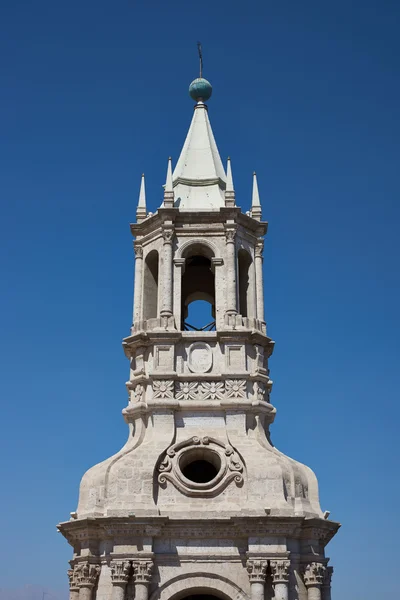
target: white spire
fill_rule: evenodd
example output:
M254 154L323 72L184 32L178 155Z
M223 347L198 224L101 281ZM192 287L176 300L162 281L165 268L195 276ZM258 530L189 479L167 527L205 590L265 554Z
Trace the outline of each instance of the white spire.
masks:
M253 186L252 197L251 216L257 220L261 220L261 204L260 202L258 186L256 172L253 172Z
M142 174L141 181L139 197L137 209L136 213L137 221L139 222L145 219L147 215L146 203L145 184L145 178L144 174Z
M227 177L226 181L225 200L225 206L235 206L235 194L231 166L231 161L228 156L227 163Z
M173 174L173 182L175 190L176 206L186 210L209 210L218 209L225 204L224 195L226 176L214 137L208 117L207 106L200 100L195 106L194 115L183 147Z
M172 160L169 156L168 162L166 182L164 190L164 207L168 208L172 208L174 204L174 193L172 175Z

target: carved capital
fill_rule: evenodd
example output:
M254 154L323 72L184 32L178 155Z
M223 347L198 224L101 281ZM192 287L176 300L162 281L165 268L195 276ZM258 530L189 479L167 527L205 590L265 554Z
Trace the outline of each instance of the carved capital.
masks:
M332 574L333 576L334 568L331 566L327 567L326 567L323 584L324 589L325 588L330 588L331 586Z
M246 566L249 576L250 582L253 583L257 582L258 583L265 583L267 569L268 563L266 560L256 559L248 559Z
M134 575L136 583L142 583L149 584L151 580L153 569L153 562L149 560L141 560L139 561L134 561L133 563Z
M235 239L236 231L236 227L227 227L225 230L226 243L234 243Z
M77 583L79 587L94 587L100 573L100 567L99 565L87 562L83 562L77 564L74 570L77 579Z
M171 229L166 229L165 227L162 231L162 235L164 242L164 244L172 244L174 233L175 232Z
M134 242L134 246L133 246L136 260L137 259L142 259L143 257L143 248L142 246L135 243Z
M73 567L67 571L67 573L69 581L69 587L71 592L73 591L77 591L79 588L77 578L76 568L74 567Z
M113 560L110 564L112 584L125 584L128 582L131 570L131 566L129 561L119 560Z
M322 563L312 562L306 566L304 573L304 582L307 587L312 586L319 586L323 584L326 568Z
M259 240L256 244L255 249L255 257L258 258L262 258L263 256L264 242L263 240Z
M274 560L270 562L272 574L274 584L283 583L288 583L289 579L290 560Z

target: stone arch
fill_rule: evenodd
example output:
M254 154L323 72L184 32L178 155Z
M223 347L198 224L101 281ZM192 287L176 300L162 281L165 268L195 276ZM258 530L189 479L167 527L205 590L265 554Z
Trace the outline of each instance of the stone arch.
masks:
M160 586L152 593L149 600L184 600L185 596L195 594L209 594L221 598L221 600L250 600L248 595L236 584L225 577L214 573L207 574L203 573L191 573L181 574Z
M214 244L205 238L193 238L186 241L177 249L176 256L178 258L185 258L188 254L192 246L197 247L203 246L206 251L206 256L210 259L217 256L216 248Z

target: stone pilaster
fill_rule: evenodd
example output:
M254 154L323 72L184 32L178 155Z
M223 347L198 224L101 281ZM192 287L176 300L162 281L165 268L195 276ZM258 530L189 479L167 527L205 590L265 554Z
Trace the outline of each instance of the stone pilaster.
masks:
M264 243L262 240L258 241L255 247L255 265L256 287L256 309L257 319L264 322L264 303L263 280L263 272L262 268L263 262L263 251Z
M261 559L249 559L246 566L249 576L251 591L251 600L264 600L265 593L265 589L266 573L268 565L268 561Z
M225 226L226 246L226 279L227 299L226 312L228 316L233 316L237 314L237 286L236 265L235 244L236 226Z
M79 587L77 579L77 574L74 566L72 566L72 568L68 570L67 575L68 573L69 584L70 596L70 600L78 600L79 598Z
M100 573L100 567L98 564L94 564L87 561L88 562L82 562L77 564L75 568L76 575L79 588L79 600L92 600L93 594L93 589L95 586Z
M304 573L304 581L307 588L308 594L308 600L321 600L321 588L324 581L325 572L326 568L322 563L316 562L312 562L306 566Z
M163 262L162 260L163 268L163 297L162 308L160 314L163 319L168 323L168 319L172 316L173 312L172 278L173 278L172 270L173 262L173 241L174 233L172 228L168 228L164 227L162 233L164 242L163 245Z
M281 560L274 560L270 562L272 574L274 590L274 594L275 600L288 600L289 596L289 584L290 560L279 559Z
M135 263L134 305L133 324L137 326L142 319L142 314L143 272L143 248L139 245L134 243Z
M112 590L112 596L111 600L124 600L125 596L126 585L127 585L131 571L131 565L129 561L125 560L113 560L110 565L111 573L111 578L113 587Z
M148 590L152 575L153 569L153 561L142 559L144 560L134 561L133 564L134 573L135 589L135 600L148 600Z
M328 566L325 571L324 580L322 586L322 600L331 600L331 583L333 572L334 570L332 566Z

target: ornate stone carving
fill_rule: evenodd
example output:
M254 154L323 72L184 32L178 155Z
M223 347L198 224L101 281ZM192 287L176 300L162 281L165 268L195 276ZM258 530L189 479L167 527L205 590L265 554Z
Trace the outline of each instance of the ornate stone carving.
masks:
M281 583L288 583L289 579L290 560L274 560L270 562L272 574L274 584Z
M255 248L255 257L258 258L262 258L264 246L264 242L265 241L261 240L257 242Z
M199 393L200 397L204 400L218 400L223 399L224 395L224 382L218 381L214 381L210 382L204 381L200 383L199 389Z
M141 560L139 561L134 561L133 563L134 575L136 583L143 583L148 584L150 583L153 569L153 562L149 560Z
M316 562L312 562L306 566L304 573L304 581L306 586L318 586L323 584L326 568L322 563Z
M233 379L231 380L226 380L225 382L226 396L229 398L246 398L246 380L241 380Z
M235 239L236 231L236 227L230 227L232 228L227 228L225 229L226 243L234 243Z
M111 579L114 584L125 584L128 582L131 570L131 566L129 561L119 560L114 560L110 562L111 575Z
M241 459L233 447L212 437L206 437L200 438L196 436L184 441L173 445L169 447L158 467L159 474L158 481L164 487L169 481L180 491L189 496L197 496L208 497L218 495L233 479L237 485L242 485L244 467ZM218 470L217 474L210 482L200 483L188 480L184 475L181 469L181 464L187 464L199 458L207 461L209 455L209 460Z
M332 574L333 576L334 569L332 566L328 566L325 571L323 583L324 588L330 588L331 586Z
M153 380L153 394L155 399L165 399L167 398L172 399L174 394L174 384L173 380Z
M246 564L246 568L248 572L250 581L252 583L264 583L266 578L266 574L268 563L266 560L258 559L249 559Z
M204 342L195 342L191 344L188 350L188 366L190 371L197 373L204 373L208 372L212 368L213 360L212 350L208 344Z
M134 249L135 258L137 259L138 257L139 259L143 258L143 247L135 243L133 247Z
M135 402L140 402L143 400L144 392L144 387L142 384L138 384L133 388L132 395L132 400Z
M77 591L79 588L77 577L77 574L76 567L73 567L67 571L67 573L69 581L69 585L70 591Z
M264 384L258 381L257 380L254 384L254 390L257 400L261 402L264 401L268 401L268 394L266 394L266 390Z
M76 577L79 587L94 587L100 572L100 565L87 562L83 562L77 564L75 568Z
M163 241L164 239L164 244L172 244L173 237L174 235L174 231L171 229L163 229L162 231Z
M176 384L176 400L194 400L197 398L198 386L198 382L194 381L177 381Z

